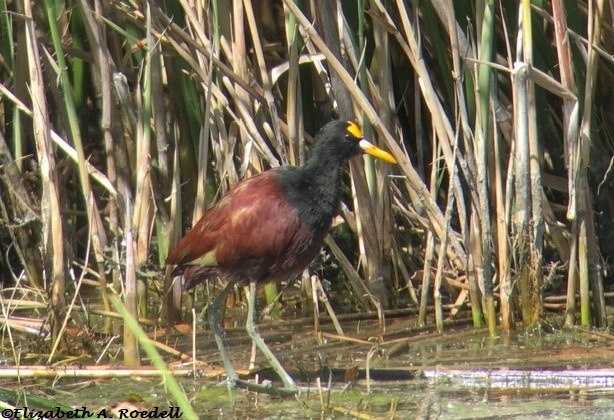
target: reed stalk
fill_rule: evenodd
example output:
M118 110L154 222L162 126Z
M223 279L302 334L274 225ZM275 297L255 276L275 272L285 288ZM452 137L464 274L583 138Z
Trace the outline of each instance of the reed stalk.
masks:
M65 304L65 268L64 230L61 221L59 187L56 169L56 163L51 144L50 122L47 103L44 92L43 75L39 66L40 56L33 17L32 4L31 0L24 0L23 5L26 20L25 29L26 46L28 55L31 99L33 105L32 122L34 131L37 155L42 184L41 207L43 258L44 267L52 287L51 300L54 320L53 322L52 337L54 341L59 340L61 328L58 320L63 319Z

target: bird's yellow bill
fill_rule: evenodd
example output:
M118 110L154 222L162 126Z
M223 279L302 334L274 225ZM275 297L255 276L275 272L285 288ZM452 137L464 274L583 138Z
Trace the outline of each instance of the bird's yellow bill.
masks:
M397 162L395 158L389 153L381 149L364 139L361 139L359 143L360 147L362 148L364 152L369 154L375 157L383 160L387 162L396 164Z

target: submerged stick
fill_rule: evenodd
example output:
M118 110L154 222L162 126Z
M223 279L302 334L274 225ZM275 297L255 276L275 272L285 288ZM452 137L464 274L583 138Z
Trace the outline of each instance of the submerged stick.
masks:
M82 378L86 377L105 378L130 377L138 376L143 377L160 376L160 371L156 369L111 369L98 367L92 368L85 367L83 368L52 368L45 366L35 365L33 366L23 366L16 368L4 368L0 369L0 378L24 378L28 377L37 378L46 378L77 377ZM169 369L169 373L174 376L189 376L193 370L191 369ZM213 376L217 376L220 372L216 372Z

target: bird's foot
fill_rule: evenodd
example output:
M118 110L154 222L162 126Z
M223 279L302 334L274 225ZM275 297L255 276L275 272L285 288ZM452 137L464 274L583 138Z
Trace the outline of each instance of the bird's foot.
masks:
M274 386L271 381L265 381L261 383L257 383L240 379L236 379L236 387L244 389L249 391L285 397L289 396L293 396L300 393L300 389L296 386L279 388Z
M216 385L218 387L228 387L229 389L233 389L237 387L237 381L239 380L238 376L227 376L227 378L221 382Z
M241 379L237 376L231 375L217 385L218 387L224 386L230 389L243 389L254 392L263 393L271 395L284 396L293 396L301 393L301 389L293 383L286 383L283 388L275 387L271 381L266 380L261 383L258 383Z

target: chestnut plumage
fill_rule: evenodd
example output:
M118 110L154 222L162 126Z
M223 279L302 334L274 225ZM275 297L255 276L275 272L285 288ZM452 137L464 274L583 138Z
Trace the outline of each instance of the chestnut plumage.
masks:
M321 233L314 231L301 221L297 210L287 199L280 180L280 170L271 170L247 179L241 182L203 216L190 232L178 243L167 259L167 263L178 265L173 272L174 275L183 274L188 289L213 276L218 276L230 281L246 282L251 279L264 280L284 279L300 271L315 257L323 238Z
M353 122L333 121L324 126L317 135L308 161L302 167L288 166L273 169L247 179L238 184L216 204L206 212L193 228L179 241L166 260L167 264L176 266L172 274L184 276L186 288L190 288L211 278L220 277L232 283L250 283L248 332L282 379L286 388L296 389L294 383L260 338L253 322L255 283L287 278L302 271L316 256L339 208L344 164L351 158L364 152L389 162L396 163L392 156L363 139L361 130ZM224 350L217 321L217 313L231 285L210 306L208 316L227 371L229 385L236 385L238 378Z

